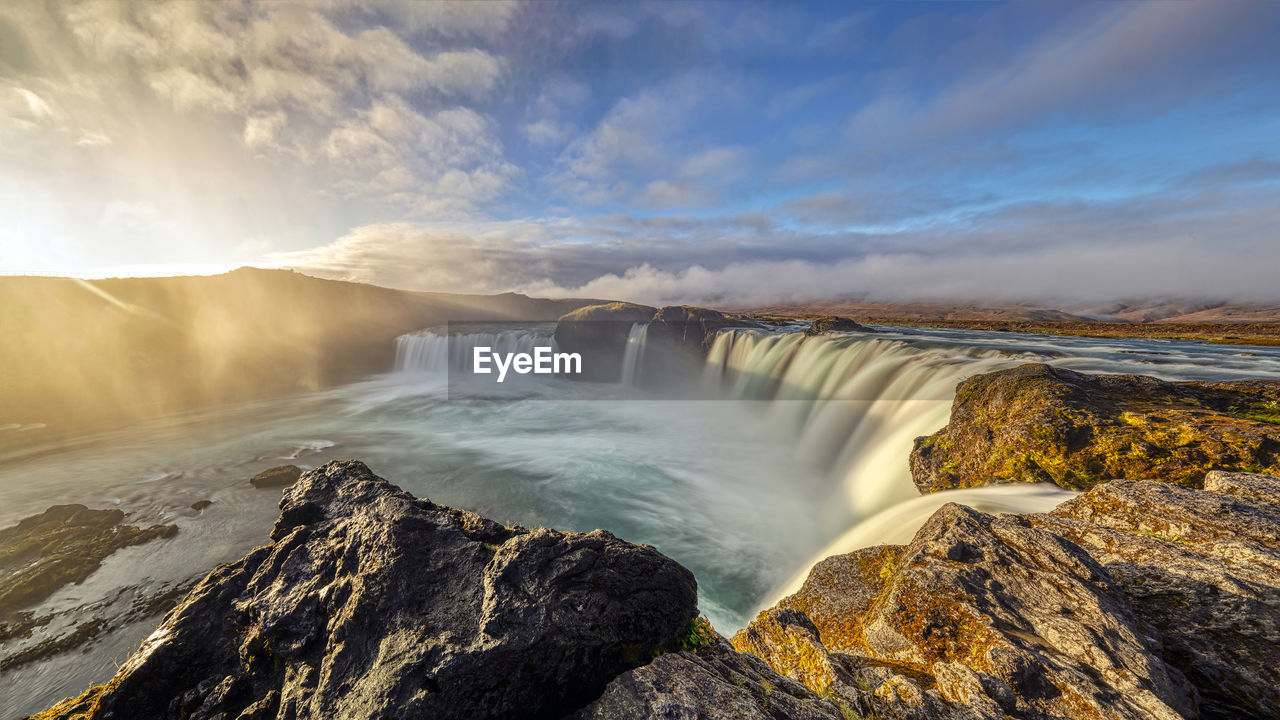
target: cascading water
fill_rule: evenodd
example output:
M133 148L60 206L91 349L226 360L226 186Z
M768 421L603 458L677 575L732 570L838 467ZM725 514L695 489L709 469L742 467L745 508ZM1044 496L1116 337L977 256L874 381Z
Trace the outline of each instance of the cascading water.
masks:
M622 384L629 386L637 386L640 382L649 323L634 323L631 329L626 344L621 377Z
M717 337L708 357L703 383L710 392L725 392L732 398L770 400L769 412L798 431L797 453L837 472L849 504L858 516L865 516L918 494L910 480L906 460L915 438L933 432L946 423L956 384L966 377L1016 364L1008 355L993 349L973 356L938 348L920 348L898 340L852 336L806 336L801 333L768 333L746 330L727 330Z
M506 329L483 332L468 332L464 331L443 333L435 330L426 330L397 337L395 368L396 373L414 375L428 373L441 373L451 370L464 370L470 367L475 348L488 347L496 354L517 353L532 353L537 346L556 348L554 337L554 326L543 327Z
M992 349L920 347L901 340L862 336L807 336L799 332L773 333L748 330L726 330L717 337L709 353L702 383L708 393L726 393L732 398L769 400L767 412L797 432L796 452L829 469L835 489L842 494L842 505L857 523L814 558L814 563L828 556L879 543L904 541L936 508L951 500L985 509L1020 512L1045 511L1073 494L1056 488L1024 485L976 489L957 495L943 493L921 498L911 479L907 461L916 437L929 434L946 424L956 384L968 376L1043 357ZM808 572L808 565L783 586L792 591Z

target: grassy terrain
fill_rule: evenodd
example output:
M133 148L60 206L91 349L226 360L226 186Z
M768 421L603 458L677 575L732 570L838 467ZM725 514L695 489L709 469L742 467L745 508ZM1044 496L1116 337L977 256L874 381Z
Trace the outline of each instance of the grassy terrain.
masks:
M1280 346L1280 323L1156 323L1014 320L981 320L904 317L886 314L870 316L853 316L856 321L867 323L922 327L936 327L1005 332L1016 332L1083 337L1168 339L1231 345ZM798 312L770 316L793 318L810 318L817 315Z

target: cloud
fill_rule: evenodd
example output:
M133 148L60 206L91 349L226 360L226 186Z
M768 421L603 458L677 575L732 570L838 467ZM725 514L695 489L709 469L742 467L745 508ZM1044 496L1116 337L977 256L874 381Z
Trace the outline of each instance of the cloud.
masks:
M1101 5L1083 21L1064 22L1008 61L964 75L942 92L921 102L907 88L880 94L851 116L845 132L855 143L891 138L899 144L939 142L968 134L1009 129L1053 113L1064 116L1098 114L1100 103L1110 103L1109 113L1122 112L1135 105L1149 113L1154 106L1176 103L1192 93L1208 93L1237 67L1234 63L1214 63L1225 52L1247 53L1269 40L1278 14L1274 4L1244 0L1240 2L1154 2ZM1201 86L1190 92L1182 72L1197 73Z
M1280 174L1268 149L1278 97L1268 75L1276 54L1266 44L1280 12L1262 1L882 7L847 16L820 5L700 4L591 4L310 0L304 3L92 0L80 3L0 3L0 214L16 219L0 242L28 243L52 265L66 258L215 262L272 250L274 260L329 274L427 289L613 294L656 300L756 299L805 293L1057 292L1106 293L1158 266L1168 287L1201 289L1198 278L1141 258L1165 246L1186 262L1217 268L1210 253L1268 261L1275 217L1266 211ZM1260 293L1249 267L1239 291ZM1036 275L1033 260L1054 266Z
M462 103L492 94L504 73L503 61L482 48L455 44L476 33L481 23L506 23L516 8L499 2L483 10L444 2L417 9L384 4L359 10L343 4L247 4L184 2L91 2L48 7L23 20L45 65L58 71L32 77L42 88L15 90L31 125L41 123L73 138L79 147L102 146L102 140L147 142L147 125L162 133L190 118L229 117L235 121L241 143L256 156L302 163L311 178L346 196L397 206L412 215L468 213L500 194L513 173L490 119ZM454 38L452 46L417 49L390 28L349 22L351 17L399 16L415 32ZM132 107L118 102L123 96L140 98Z
M577 126L564 118L578 110L590 98L589 90L584 84L563 78L557 78L547 82L534 100L529 105L528 114L534 119L521 125L521 132L528 141L538 146L548 146L561 145L578 132Z
M741 147L712 147L691 156L680 162L676 170L677 176L691 180L697 180L712 183L721 183L738 178L744 175L748 169L747 151Z
M674 198L670 190L672 176L678 171L681 155L691 154L680 134L695 114L724 100L730 91L723 80L708 74L686 73L670 81L618 100L604 115L592 130L571 142L559 156L552 180L562 191L587 204L599 204L629 197L641 187L635 200L644 201L646 196L654 196L645 181L668 181L668 185L659 185L656 197ZM716 152L731 154L741 151L725 148ZM707 122L707 114L699 118Z
M576 132L576 127L570 123L561 123L546 119L524 124L521 128L522 133L528 141L536 145L545 146L562 144Z
M185 112L206 111L220 113L227 113L237 109L239 105L236 94L206 77L201 77L187 68L171 67L148 75L147 84L159 95L170 101L179 110Z
M890 300L951 299L1102 301L1146 295L1278 299L1272 271L1280 261L1280 250L1270 230L1280 222L1266 187L1229 206L1212 192L1167 196L1159 194L1112 203L1026 203L1005 205L972 217L966 226L948 225L885 233L799 233L759 213L704 218L671 216L636 218L624 215L583 218L569 217L443 225L381 224L356 229L333 244L302 252L275 256L272 261L304 271L414 289L466 292L518 291L537 295L593 297L660 303L760 304L850 296ZM1228 242L1235 252L1221 251Z
M282 110L269 113L264 113L252 115L246 118L243 133L243 143L250 148L278 149L277 136L287 121L287 116Z
M702 200L702 196L689 186L659 179L646 185L641 194L644 203L658 207L675 207L692 205Z
M514 0L486 0L480 3L473 0L432 0L428 2L405 2L397 0L374 0L356 5L362 12L369 16L403 28L405 32L412 34L430 34L450 38L463 38L477 36L495 36L505 32L519 11L521 5ZM332 0L332 6L342 8L350 5L340 0Z

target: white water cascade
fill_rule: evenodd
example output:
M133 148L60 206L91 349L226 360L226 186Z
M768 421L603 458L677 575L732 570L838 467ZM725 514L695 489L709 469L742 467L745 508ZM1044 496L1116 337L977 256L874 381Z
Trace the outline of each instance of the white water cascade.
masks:
M796 454L829 469L854 526L815 557L814 561L874 544L908 541L917 528L940 506L951 500L989 511L1032 512L1048 510L1074 494L1054 487L1035 485L998 486L920 496L911 479L907 462L916 437L932 433L946 424L957 383L969 376L1044 358L992 348L925 347L900 340L861 336L807 336L798 332L774 333L749 330L727 330L715 338L702 379L705 392L737 398L769 401L766 411L797 432ZM806 575L812 563L785 585L784 592L793 591Z
M847 501L856 514L863 517L918 495L908 473L907 460L915 438L935 431L946 424L956 384L968 376L1018 364L1018 360L998 350L925 348L898 340L859 336L806 336L799 332L773 333L744 330L728 330L718 336L709 354L702 384L711 393L725 393L735 399L769 400L768 412L798 431L797 453L840 474Z
M649 323L634 323L631 329L626 343L621 378L622 384L629 386L637 386L640 382Z
M495 353L532 353L537 346L556 348L552 328L507 329L484 332L453 332L445 333L434 330L426 330L400 336L396 342L395 372L405 374L443 373L452 370L469 370L475 347L488 347Z

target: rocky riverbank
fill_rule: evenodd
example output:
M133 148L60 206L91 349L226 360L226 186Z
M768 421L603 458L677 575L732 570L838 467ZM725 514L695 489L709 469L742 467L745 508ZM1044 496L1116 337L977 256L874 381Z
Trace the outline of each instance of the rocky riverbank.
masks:
M200 581L111 680L40 714L38 718L566 718L700 718L708 720L1003 718L1280 718L1280 476L1224 470L1273 450L1269 406L1276 383L1169 383L1133 376L1090 376L1033 364L962 382L948 427L916 445L912 470L943 468L948 460L969 469L967 484L1045 479L1042 475L984 474L992 464L1017 447L1038 451L1040 469L1078 462L1089 475L1063 475L1087 491L1046 514L992 515L954 504L941 507L906 545L867 548L819 562L801 588L727 640L699 618L693 574L650 547L633 545L604 532L570 533L510 526L408 495L354 461L334 462L305 473L284 492L270 542ZM1133 452L1140 441L1169 453Z
M1052 482L1070 489L1086 489L1115 478L1146 479L1197 487L1212 469L1248 471L1280 475L1280 382L1255 380L1217 383L1165 381L1138 375L1088 375L1041 364L1032 364L970 378L958 386L948 426L917 441L909 461L914 481L922 492L1009 482Z
M1101 485L1046 514L993 516L951 503L938 511L906 546L881 546L829 558L815 568L800 591L763 613L732 640L736 648L762 656L774 669L876 718L1280 718L1280 505L1280 477L1214 472L1199 490L1151 481L1117 481Z
M1280 478L1212 472L1199 490L1151 481L1106 483L1044 515L992 516L953 504L939 510L908 545L871 548L820 562L800 591L759 616L729 643L696 620L696 585L691 573L650 547L630 545L602 531L583 534L513 527L411 497L356 462L335 462L309 472L285 493L270 545L211 573L179 604L112 680L35 717L265 718L269 717L688 718L1180 718L1280 717L1280 594Z

